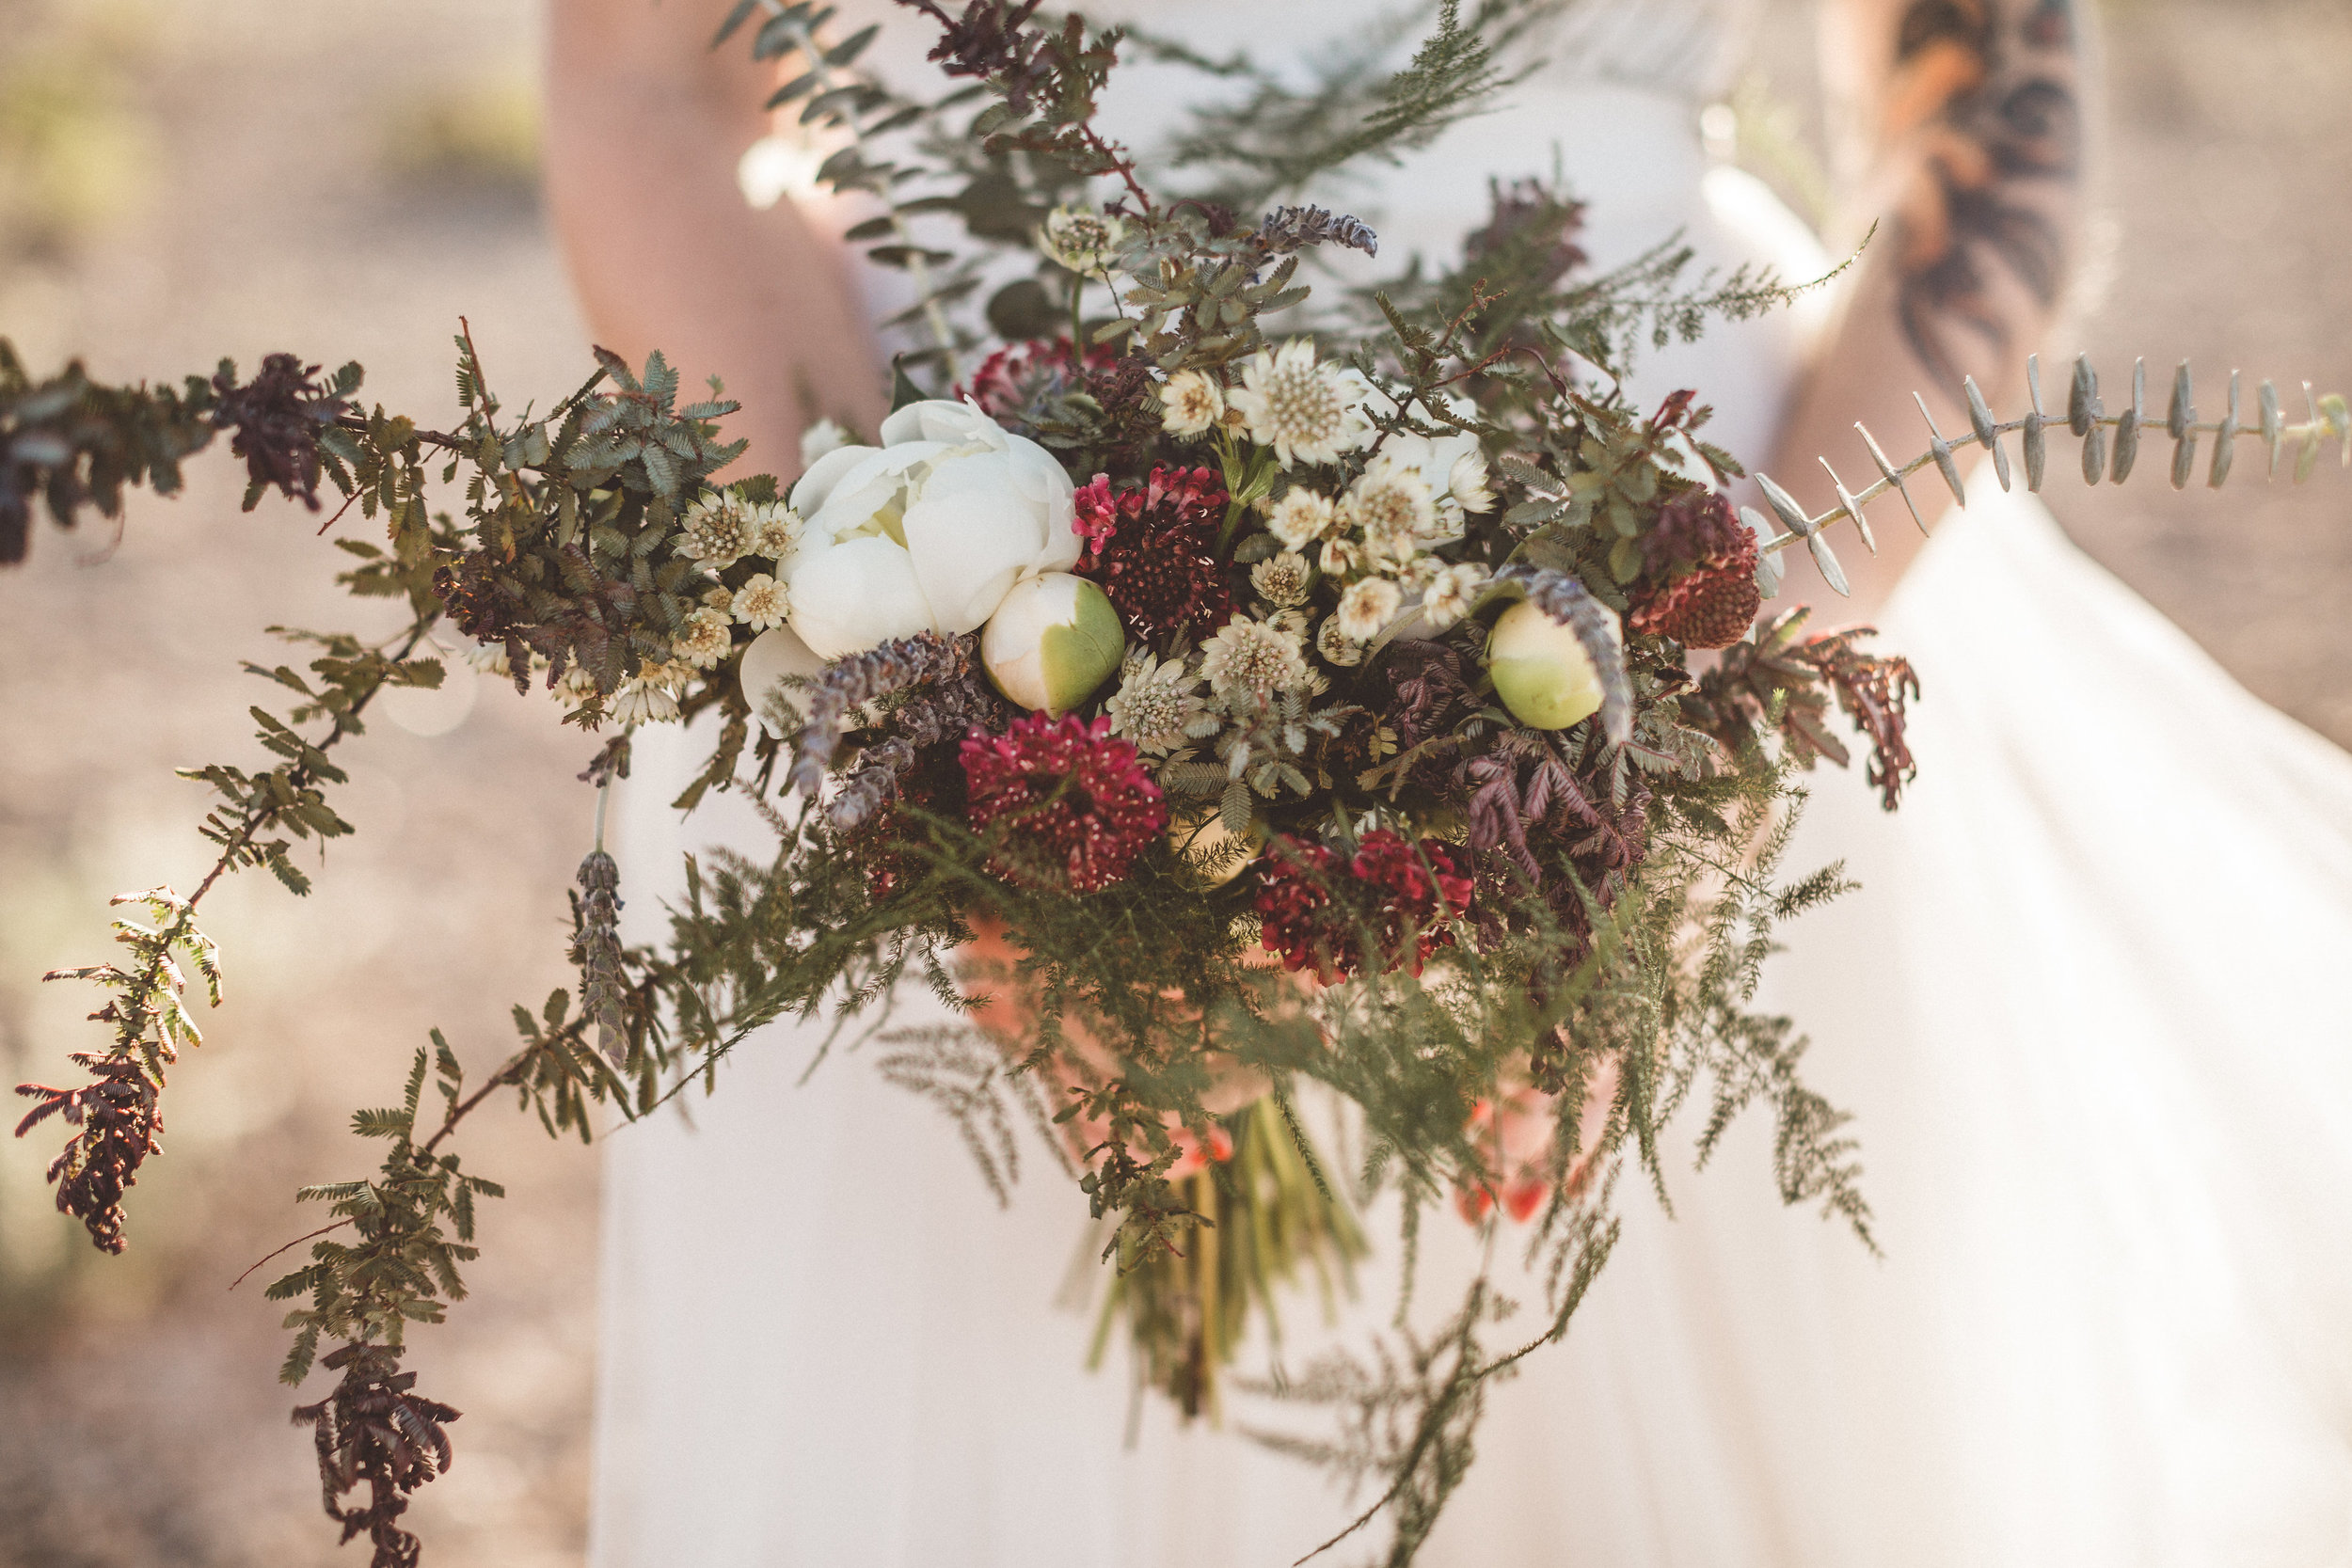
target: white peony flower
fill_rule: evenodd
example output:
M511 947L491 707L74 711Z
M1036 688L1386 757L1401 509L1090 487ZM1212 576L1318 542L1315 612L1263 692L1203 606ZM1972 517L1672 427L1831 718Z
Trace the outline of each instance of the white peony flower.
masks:
M1372 432L1359 405L1367 387L1361 378L1333 365L1318 365L1311 343L1295 339L1278 351L1262 349L1242 371L1242 386L1227 393L1228 405L1243 417L1252 441L1271 447L1285 468L1294 463L1328 464L1364 444Z
M1106 277L1110 263L1125 243L1129 227L1123 218L1104 214L1084 208L1064 206L1050 212L1036 238L1040 249L1063 268L1085 277Z
M1259 562L1251 568L1251 584L1258 595L1278 608L1289 608L1304 603L1309 594L1311 565L1303 554L1292 549Z
M1396 583L1385 578L1365 578L1350 585L1342 594L1334 618L1341 635L1358 642L1368 642L1378 635L1397 615L1402 607L1403 594Z
M684 628L673 641L672 650L677 658L699 669L711 669L727 657L732 647L732 617L725 611L709 608L694 610L688 618Z
M1198 691L1201 677L1188 671L1181 658L1163 661L1148 651L1128 661L1125 676L1104 708L1113 733L1135 743L1146 754L1164 755L1187 742L1215 735L1220 723L1209 711Z
M826 664L786 625L764 631L746 647L739 665L738 676L741 692L763 729L780 737L804 719L802 689L780 685L787 677L813 678Z
M1165 431L1182 437L1197 436L1220 422L1224 412L1224 394L1216 382L1199 371L1187 370L1177 372L1160 388Z
M1318 631L1315 644L1318 655L1327 662L1336 667L1346 668L1359 664L1365 653L1365 644L1345 636L1336 615L1325 620Z
M786 588L771 576L765 573L755 575L734 593L731 609L734 621L750 626L756 633L782 626L787 615L790 601Z
M1275 504L1266 521L1269 530L1288 549L1298 550L1322 536L1334 521L1336 509L1328 499L1306 487L1294 485Z
M801 461L804 468L828 453L850 443L849 432L836 421L829 418L820 418L804 429L800 437Z
M787 573L793 627L816 654L829 659L866 650L891 639L926 630L956 635L983 626L1018 579L1073 566L1083 542L1073 530L1074 490L1060 464L1041 447L999 427L975 405L930 399L893 412L881 428L882 447L841 447L814 463L791 491L791 506L805 521L799 550Z
M1307 673L1298 638L1287 629L1236 616L1203 645L1201 669L1215 695L1227 699L1245 696L1262 699L1301 685Z
M731 491L722 490L699 499L689 507L676 538L681 548L713 573L726 569L750 551L752 543L748 509L740 498Z

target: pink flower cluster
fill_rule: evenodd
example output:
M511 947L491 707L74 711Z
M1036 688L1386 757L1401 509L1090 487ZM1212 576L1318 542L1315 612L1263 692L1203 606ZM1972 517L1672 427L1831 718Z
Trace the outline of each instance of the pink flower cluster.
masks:
M1455 847L1430 838L1412 845L1390 829L1365 834L1355 856L1343 868L1332 850L1288 837L1276 838L1263 859L1256 907L1262 918L1262 942L1294 972L1311 968L1327 983L1361 970L1360 931L1375 932L1383 972L1408 966L1417 976L1435 948L1453 942L1445 923L1468 911L1474 887Z
M1073 714L1055 721L1041 713L1017 721L999 736L975 730L961 742L960 757L968 784L967 818L976 830L1005 821L1024 849L1021 866L999 859L992 868L1009 880L1022 880L1041 859L1059 866L1066 887L1073 893L1093 893L1125 879L1136 857L1167 827L1168 806L1130 742L1112 736L1106 718L1089 722Z

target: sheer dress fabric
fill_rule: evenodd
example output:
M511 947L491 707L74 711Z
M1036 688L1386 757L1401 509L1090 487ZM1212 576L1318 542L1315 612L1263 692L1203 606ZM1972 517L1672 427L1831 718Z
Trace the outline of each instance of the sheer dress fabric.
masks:
M1421 1562L1641 1568L2197 1568L2352 1562L2352 1039L2341 974L2352 942L2352 761L2246 694L2172 626L2072 547L2036 501L1988 490L1941 524L1884 624L1926 686L1913 732L1922 777L1892 816L1857 775L1820 773L1791 867L1842 860L1865 889L1790 927L1765 1000L1803 1020L1814 1084L1857 1115L1883 1259L1836 1224L1773 1197L1769 1125L1752 1114L1705 1173L1669 1166L1673 1218L1629 1181L1626 1235L1566 1338L1493 1391L1476 1465ZM1183 1426L1160 1399L1136 1400L1119 1352L1086 1372L1092 1309L1070 1310L1065 1286L1089 1245L1082 1198L1034 1143L1009 1207L996 1205L946 1119L842 1043L803 1082L826 1031L778 1025L735 1052L720 1092L617 1132L607 1146L601 1360L591 1557L597 1568L1162 1568L1291 1563L1364 1503L1235 1430L1303 1418L1236 1402L1226 1430ZM1585 246L1606 266L1683 230L1711 261L1820 266L1802 227L1744 177L1707 166L1693 122L1736 52L1740 10L1661 2L1576 8L1549 52L1562 61L1402 168L1327 198L1375 222L1387 264L1410 248L1443 255L1484 209L1486 178L1561 168L1592 205ZM631 941L654 937L682 854L718 842L763 853L771 835L732 796L680 825L667 807L710 737L644 730L617 834ZM1640 391L1702 387L1734 451L1763 453L1808 326L1787 314L1645 361ZM1200 48L1292 61L1364 24L1359 6L1196 2L1126 8ZM1359 1302L1330 1327L1303 1297L1286 1314L1285 1365L1384 1326L1396 1286L1394 1212L1375 1208ZM1449 1304L1478 1259L1470 1229L1443 1213L1424 1227L1419 1301ZM1180 78L1139 71L1115 103L1138 139L1174 119ZM878 58L911 83L928 40L901 11L882 19Z

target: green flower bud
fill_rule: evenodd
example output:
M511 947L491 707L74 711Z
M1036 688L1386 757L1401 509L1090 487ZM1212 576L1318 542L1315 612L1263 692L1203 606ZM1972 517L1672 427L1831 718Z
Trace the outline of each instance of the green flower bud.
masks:
M1025 708L1058 715L1078 706L1120 669L1126 640L1116 610L1099 585L1069 573L1051 572L1019 580L1006 595L981 633L981 657L992 684L1009 700Z
M1533 602L1522 601L1507 610L1495 626L1487 647L1487 665L1499 699L1518 722L1538 730L1563 730L1593 715L1603 704L1603 689L1598 671L1573 628L1554 621ZM1622 641L1622 628L1613 612L1609 619L1613 633Z

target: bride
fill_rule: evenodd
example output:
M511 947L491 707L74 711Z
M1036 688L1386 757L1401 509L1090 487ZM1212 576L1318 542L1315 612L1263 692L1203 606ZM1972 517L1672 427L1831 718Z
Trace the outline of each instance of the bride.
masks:
M1813 1034L1813 1081L1856 1114L1882 1256L1772 1194L1768 1129L1745 1125L1704 1173L1670 1170L1674 1215L1635 1196L1625 1238L1565 1341L1493 1394L1476 1465L1420 1562L1607 1565L2315 1564L2352 1561L2352 1043L2337 973L2352 944L2352 763L2242 691L2156 614L2072 549L2036 501L1982 483L1929 544L1887 523L1876 557L1851 561L1852 606L1793 573L1788 597L1879 622L1922 673L1917 785L1892 816L1853 778L1821 776L1793 864L1842 858L1865 888L1799 926L1766 998ZM1043 1163L999 1210L934 1112L849 1053L801 1085L816 1038L780 1026L728 1061L723 1092L616 1134L609 1152L594 1560L604 1566L1289 1563L1351 1516L1349 1498L1234 1431L1185 1430L1114 1373L1082 1370L1089 1319L1056 1307L1084 1214ZM1648 395L1693 384L1724 412L1711 435L1818 503L1814 454L1867 475L1854 419L1894 443L1915 387L1950 432L1963 372L2012 405L2078 252L2088 19L2072 0L1826 0L1835 85L1858 126L1853 211L1887 221L1835 297L1658 356L1642 369ZM767 84L735 54L705 52L722 0L562 0L553 12L549 194L597 340L724 377L756 453L786 453L819 414L871 427L881 416L880 285L856 275L836 232L862 215L809 197L752 208L735 180ZM1377 182L1322 195L1374 222L1391 257L1446 253L1481 216L1486 179L1561 169L1589 209L1583 246L1604 267L1684 230L1708 260L1822 271L1820 247L1758 184L1706 160L1694 128L1751 23L1741 0L1586 0L1565 7L1532 79ZM1367 23L1367 0L1127 0L1087 12L1290 69ZM764 832L731 796L681 828L666 808L694 749L657 728L642 737L621 842L632 917L650 922L684 849ZM930 26L917 12L864 0L839 24L882 24L868 61L899 84L921 82ZM1113 127L1147 147L1192 89L1138 68L1113 82ZM1470 1230L1439 1218L1422 1268L1469 1267Z

